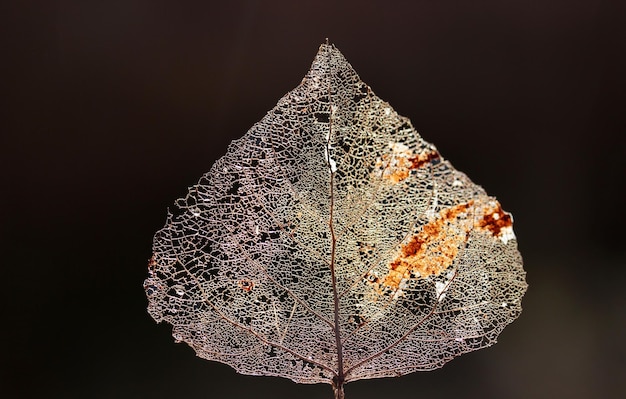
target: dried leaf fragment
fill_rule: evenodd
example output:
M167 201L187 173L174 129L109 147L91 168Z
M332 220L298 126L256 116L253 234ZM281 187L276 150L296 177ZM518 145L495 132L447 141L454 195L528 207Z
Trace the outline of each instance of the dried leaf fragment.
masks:
M323 44L302 83L284 96L264 118L237 140L177 205L164 227L155 236L149 275L144 284L152 318L172 324L174 339L188 343L201 357L229 364L242 374L282 376L301 383L332 383L337 397L343 397L343 384L360 379L392 376L437 368L461 354L492 345L503 328L521 313L521 300L527 288L510 216L497 201L442 157L433 144L424 141L406 118L400 116L365 85L335 46Z

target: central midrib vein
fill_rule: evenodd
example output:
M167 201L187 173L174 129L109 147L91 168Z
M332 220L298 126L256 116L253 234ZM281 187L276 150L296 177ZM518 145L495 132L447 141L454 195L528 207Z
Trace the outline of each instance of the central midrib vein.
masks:
M342 386L344 381L343 352L339 319L339 299L336 274L335 269L336 247L336 237L334 229L334 172L330 160L330 144L332 136L332 119L333 121L332 109L331 94L329 89L329 107L331 112L329 112L329 132L326 145L327 163L330 173L330 194L329 227L331 238L331 255L330 266L332 282L334 309L334 332L337 350L337 372L335 384L336 390L343 390Z

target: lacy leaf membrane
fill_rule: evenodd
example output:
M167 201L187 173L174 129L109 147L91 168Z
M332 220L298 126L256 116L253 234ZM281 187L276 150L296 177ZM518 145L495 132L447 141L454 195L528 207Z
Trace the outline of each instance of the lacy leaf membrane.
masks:
M191 346L200 357L228 364L242 374L282 376L300 383L343 383L360 379L395 376L439 367L456 356L494 344L501 330L519 316L526 282L509 212L505 212L498 201L452 166L432 144L423 140L408 120L375 95L333 45L323 44L302 83L288 94L241 138L232 142L227 152L173 208L164 227L156 235L145 288L152 318L172 324L174 338Z

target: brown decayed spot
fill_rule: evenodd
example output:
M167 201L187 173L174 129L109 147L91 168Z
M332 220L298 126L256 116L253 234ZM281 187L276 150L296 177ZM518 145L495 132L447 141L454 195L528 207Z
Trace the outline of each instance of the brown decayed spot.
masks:
M397 144L392 146L392 154L383 154L381 158L376 163L376 168L380 170L383 178L395 184L400 182L409 177L410 171L420 168L436 159L440 157L439 153L435 150L431 150L417 155L412 155L408 147Z
M386 291L397 292L401 290L403 281L418 278L426 278L433 275L439 275L451 265L458 254L460 248L464 245L473 229L489 232L493 237L500 237L504 228L512 227L512 219L510 215L503 211L499 203L493 200L487 202L470 200L466 203L442 209L437 217L423 226L421 231L411 237L400 249L400 253L388 264L389 270L386 276L369 280L374 286L377 292L381 294Z
M251 280L247 279L243 279L239 281L238 284L241 289L246 292L250 292L253 288L254 287L254 283Z
M440 154L435 150L433 150L428 152L417 155L408 159L411 164L410 169L417 169L434 160L439 158Z
M414 278L425 278L431 275L437 275L449 267L457 255L460 247L466 241L467 231L472 225L466 222L461 217L468 214L468 210L474 202L470 202L442 210L439 217L424 225L422 231L411 237L409 241L401 247L400 253L389 265L389 271L378 287L378 291L381 292L388 288L394 291L398 290L403 280Z
M484 213L482 218L475 225L475 227L490 231L493 236L500 236L503 228L512 227L512 220L511 215L505 212L497 201L494 201L496 205L492 208L484 208Z

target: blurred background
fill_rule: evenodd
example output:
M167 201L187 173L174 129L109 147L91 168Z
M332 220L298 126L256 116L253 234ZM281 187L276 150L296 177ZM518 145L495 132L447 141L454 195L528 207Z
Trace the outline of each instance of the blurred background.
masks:
M496 346L454 359L442 369L397 378L354 382L346 386L347 399L402 397L431 398L621 398L626 396L625 194L625 139L626 3L620 0L328 1L150 1L144 0L70 1L3 1L1 86L4 101L0 141L3 215L0 222L3 365L0 390L6 398L331 398L329 385L298 385L280 378L240 376L227 366L199 359L185 344L174 344L168 325L156 325L147 313L143 282L153 234L165 224L166 210L225 152L230 141L241 136L303 78L319 46L327 37L341 50L367 84L402 115L408 116L425 139L436 144L442 155L498 199L515 217L515 228L530 283L522 316L505 330Z

